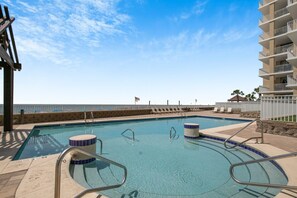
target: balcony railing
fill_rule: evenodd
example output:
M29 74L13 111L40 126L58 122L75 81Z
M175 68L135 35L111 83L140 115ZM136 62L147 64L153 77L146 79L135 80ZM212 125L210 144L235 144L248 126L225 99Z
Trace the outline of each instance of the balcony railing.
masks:
M261 19L260 18L260 23L263 23L269 21L271 19L269 15L263 15Z
M287 26L288 32L292 31L297 29L297 19L290 21L287 23Z
M259 5L259 7L261 7L273 1L274 0L260 0Z
M261 86L259 86L259 93L261 93L269 91L269 88Z
M297 86L297 80L291 76L288 75L287 78L287 85L290 86Z
M274 86L274 90L277 91L287 90L290 89L286 87L287 83L276 83Z
M268 73L264 68L260 68L259 71L259 76L267 75Z
M283 64L281 65L276 65L274 69L275 74L276 73L281 72L291 71L293 69L291 64Z
M297 0L288 0L288 6L290 6L292 4L297 2Z
M270 54L269 52L265 52L261 51L260 53L259 51L259 59L264 58L271 55Z
M274 12L274 18L276 18L286 14L289 13L288 9L285 7L281 9Z
M276 36L286 33L288 30L287 24L286 26L281 27L274 30L274 35Z
M268 33L264 32L259 36L259 41L261 41L269 38L270 37Z
M281 46L275 48L274 53L275 54L283 53L289 51L287 50L293 47L293 46L292 42L291 44L289 44Z

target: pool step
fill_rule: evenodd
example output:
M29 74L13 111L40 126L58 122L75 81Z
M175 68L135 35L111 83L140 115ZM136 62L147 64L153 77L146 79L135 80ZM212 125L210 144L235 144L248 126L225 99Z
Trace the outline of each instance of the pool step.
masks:
M70 173L75 181L81 185L86 188L91 188L91 187L87 181L85 179L85 175L84 166L82 165L71 165L71 169Z

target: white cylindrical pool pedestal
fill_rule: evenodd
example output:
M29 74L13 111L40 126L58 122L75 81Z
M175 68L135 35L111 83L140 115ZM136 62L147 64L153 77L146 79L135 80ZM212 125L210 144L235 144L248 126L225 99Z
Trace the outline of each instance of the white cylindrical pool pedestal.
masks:
M87 135L82 135L74 136L69 138L69 145L72 147L76 147L86 151L87 152L91 153L96 154L96 141L97 137L95 135L85 134ZM85 164L93 161L96 159L80 153L74 153L71 160L71 164Z
M198 138L199 136L199 124L193 123L184 123L184 137L189 138Z

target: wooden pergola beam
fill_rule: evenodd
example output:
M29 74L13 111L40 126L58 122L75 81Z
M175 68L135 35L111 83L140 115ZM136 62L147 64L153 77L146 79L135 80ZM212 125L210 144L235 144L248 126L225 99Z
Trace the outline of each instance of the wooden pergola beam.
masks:
M12 18L8 19L4 19L5 23L4 21L3 25L1 25L0 30L0 34L4 33L8 27L10 27L13 22L15 19L13 16Z
M0 34L1 38L0 39L1 43L0 44L0 68L4 68L4 114L3 118L4 124L4 131L13 131L13 100L14 78L14 70L21 70L21 64L19 63L17 51L14 39L14 37L12 28L12 24L16 18L10 17L8 7L4 6L5 17L0 4Z

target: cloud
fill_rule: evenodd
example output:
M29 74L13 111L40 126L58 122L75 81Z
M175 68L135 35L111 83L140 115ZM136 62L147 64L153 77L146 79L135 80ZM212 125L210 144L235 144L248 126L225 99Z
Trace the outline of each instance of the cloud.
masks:
M11 6L13 6L12 2L10 1L12 0L3 0L4 2L4 4Z
M206 5L208 1L200 1L198 0L193 8L192 12L196 15L202 14L204 12L205 8Z
M18 1L16 2L21 5L26 11L34 13L37 13L38 11L36 7L28 4L26 2Z
M124 13L118 12L118 5L121 0L75 0L71 1L57 0L50 1L38 0L31 4L17 0L13 2L10 0L4 0L10 3L16 5L11 8L16 10L16 15L16 20L14 28L20 44L21 51L27 55L35 57L40 57L47 58L58 64L71 63L71 60L66 61L67 51L76 48L80 51L82 47L99 47L104 40L108 37L125 35L129 30L130 16Z
M258 28L253 30L247 29L240 29L242 30L236 29L231 29L226 32L222 34L222 42L225 43L229 43L234 42L240 40L245 40L253 37L258 35L259 33L259 32Z
M207 5L208 1L206 0L205 1L197 0L195 3L195 4L191 9L184 12L183 12L177 16L172 17L172 20L176 22L177 22L181 20L185 20L191 18L189 17L200 15L204 13L206 5Z

